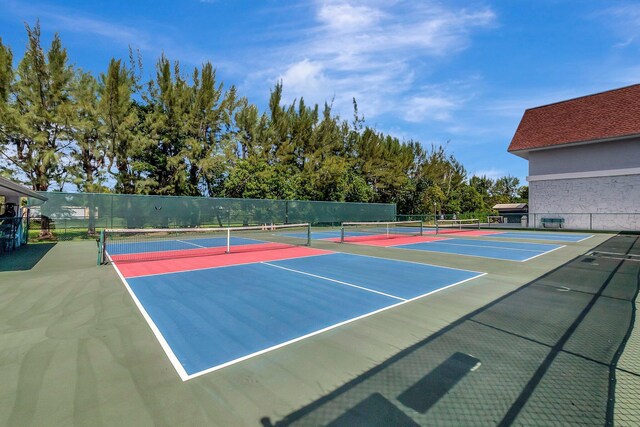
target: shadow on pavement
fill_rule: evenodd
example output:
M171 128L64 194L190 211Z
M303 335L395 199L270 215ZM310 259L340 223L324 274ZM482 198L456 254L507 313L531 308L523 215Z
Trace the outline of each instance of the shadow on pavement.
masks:
M315 425L343 426L483 425L533 424L538 425L612 425L615 401L616 365L633 328L640 273L640 235L617 235L590 252L577 258L464 317L435 334L408 348L321 398L275 422L266 417L261 420L262 426Z
M30 244L19 248L12 252L0 255L0 272L17 271L23 271L32 269L57 243L38 243L36 244Z

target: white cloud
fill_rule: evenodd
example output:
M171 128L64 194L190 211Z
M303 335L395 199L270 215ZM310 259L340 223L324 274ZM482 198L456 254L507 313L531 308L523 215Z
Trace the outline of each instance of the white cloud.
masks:
M475 171L471 174L468 176L476 176L480 177L485 176L491 179L496 179L508 175L508 173L506 170L495 168L491 168L489 169L479 170Z
M326 83L326 79L322 72L322 65L305 59L289 66L284 73L279 78L283 83L283 87L286 87L289 92L298 93L304 96L314 97L319 96Z
M335 31L342 33L347 33L369 28L380 20L384 15L380 10L364 6L353 6L350 4L325 4L320 6L317 16L319 21L323 23L328 27Z
M416 96L409 99L406 103L406 110L404 116L405 120L411 122L419 122L431 119L432 120L445 121L450 119L452 111L456 106L456 102L452 99L449 99L445 97L435 96L431 97L425 96Z
M640 4L634 3L619 5L605 9L596 15L599 18L604 18L605 24L621 39L613 46L617 48L625 48L632 45L637 44L640 39Z
M285 101L303 97L310 103L322 103L333 100L334 111L350 117L353 97L357 99L362 113L369 119L388 113L413 123L426 119L443 121L451 118L454 110L470 97L459 95L455 81L450 88L441 88L437 91L414 92L414 86L432 72L440 61L447 61L450 56L468 47L473 33L494 26L496 19L494 11L484 7L476 10L447 7L431 1L366 1L358 0L347 2L317 0L313 8L315 26L306 26L304 31L296 32L295 41L262 53L256 59L267 66L256 65L257 71L248 77L245 85L251 88L283 80Z

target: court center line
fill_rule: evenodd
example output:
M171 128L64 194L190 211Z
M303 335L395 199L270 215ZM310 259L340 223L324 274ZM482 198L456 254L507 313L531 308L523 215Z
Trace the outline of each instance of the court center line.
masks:
M395 299L402 301L407 301L407 299L396 296L364 287L330 278L298 270L292 269L267 262L260 263L262 264L270 266L288 271L321 279L351 287L378 294Z
M303 340L357 321L400 306L420 299L447 289L486 275L488 273L478 273L477 275L439 288L406 300L401 301L379 309L329 326L324 328L265 349L241 357L206 369L189 375L184 381L203 375L252 358Z

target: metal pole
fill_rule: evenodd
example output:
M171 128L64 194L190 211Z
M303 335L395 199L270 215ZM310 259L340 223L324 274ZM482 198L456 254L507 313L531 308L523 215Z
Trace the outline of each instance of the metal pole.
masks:
M436 223L437 211L437 207L436 202L433 203L434 207L434 226Z

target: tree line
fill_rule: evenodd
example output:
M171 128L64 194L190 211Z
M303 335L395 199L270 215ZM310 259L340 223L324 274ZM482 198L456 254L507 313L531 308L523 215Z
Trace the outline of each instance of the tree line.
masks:
M527 200L527 190L515 177L507 176L495 180L484 176L469 176L463 165L443 146L424 147L419 141L401 141L368 125L359 113L357 102L353 99L353 115L348 121L333 112L331 104L307 105L302 98L289 104L283 102L281 82L272 87L267 110L262 112L233 86L227 87L218 81L212 64L206 63L186 74L178 61L173 62L163 55L156 61L154 77L143 80L141 56L130 50L128 61L113 58L97 77L72 65L60 38L56 33L47 49L42 46L40 26L25 25L28 41L24 56L14 65L13 51L0 40L0 163L2 174L22 181L36 190L62 189L72 183L80 191L134 194L179 195L246 198L397 203L399 213L412 214L439 212L487 212L496 203Z

